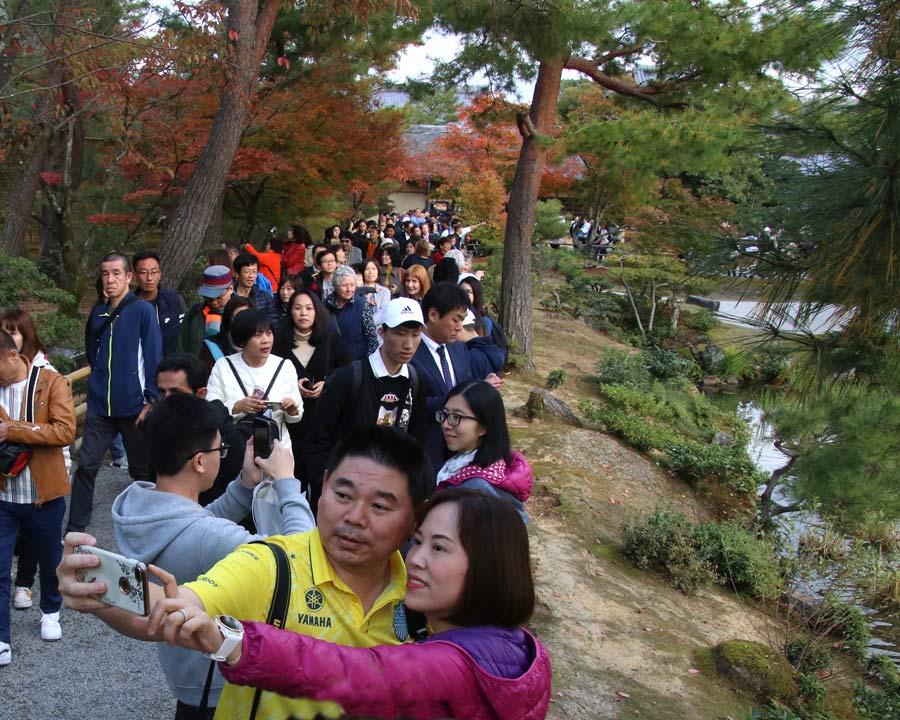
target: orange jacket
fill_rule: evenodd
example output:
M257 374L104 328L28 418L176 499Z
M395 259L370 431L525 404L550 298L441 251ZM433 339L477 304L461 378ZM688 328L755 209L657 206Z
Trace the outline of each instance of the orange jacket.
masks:
M259 262L259 271L272 283L273 293L277 293L281 278L282 268L282 258L281 254L273 251L267 252L263 252L256 249L250 244L246 244L245 250L256 256Z

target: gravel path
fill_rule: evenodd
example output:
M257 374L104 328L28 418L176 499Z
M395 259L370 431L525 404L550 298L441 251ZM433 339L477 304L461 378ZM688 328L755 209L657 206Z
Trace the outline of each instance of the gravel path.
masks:
M93 616L63 609L61 617L63 636L59 642L43 642L40 638L40 613L38 607L38 584L36 580L34 607L28 610L12 610L12 664L0 669L0 720L43 718L50 720L78 720L109 717L149 720L161 720L174 718L175 702L169 692L158 663L155 645L132 640L119 635ZM116 550L110 513L111 502L131 481L126 471L104 468L98 476L95 496L93 522L88 530L97 537L99 547Z

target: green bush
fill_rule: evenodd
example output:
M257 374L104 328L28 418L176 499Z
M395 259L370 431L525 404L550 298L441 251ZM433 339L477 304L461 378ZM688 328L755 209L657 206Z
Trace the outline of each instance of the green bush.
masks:
M823 683L815 674L799 673L796 678L799 695L808 703L813 706L819 705L824 701L826 694L826 689Z
M854 706L861 716L870 720L892 720L900 717L900 689L896 688L889 689L884 692L878 692L868 687L864 681L855 681L853 685L854 693Z
M712 311L705 309L700 309L693 312L685 313L684 318L684 323L688 328L700 333L705 333L720 325L720 321Z
M803 720L789 708L775 700L763 708L758 708L754 709L746 716L746 720Z
M657 511L642 520L628 519L623 527L623 537L625 554L638 568L662 571L677 589L690 594L701 584L714 578L712 569L702 556L693 524L679 512Z
M715 481L726 485L736 492L749 494L756 491L758 485L764 483L764 477L755 466L744 448L737 445L728 447L712 443L704 443L689 439L678 439L668 444L665 448L672 469L683 479L692 485L700 481Z
M62 308L74 309L75 299L69 294L58 288L55 282L40 271L35 264L26 258L8 256L0 249L0 308L6 309L21 306L29 301L39 301Z
M781 585L781 579L769 545L734 523L694 525L681 512L657 510L650 515L639 519L629 518L623 527L625 554L639 568L661 571L681 591L688 593L704 582L716 580L736 590L757 598L777 598Z
M608 350L597 364L597 369L599 373L598 381L604 385L620 385L640 389L649 389L651 385L651 375L641 355L622 350Z
M559 368L549 372L546 382L546 386L550 389L554 389L564 385L566 378L566 370Z
M845 641L844 647L853 655L861 659L865 657L866 645L871 635L865 616L860 608L852 602L847 602L831 595L823 603L822 609L816 625L818 630L842 637Z
M637 450L645 452L654 449L661 449L673 441L675 436L669 429L658 425L632 411L610 404L598 405L589 400L581 400L579 404L579 409L589 422L601 425L608 432L622 438Z
M773 561L773 550L768 544L734 522L710 523L699 527L697 531L700 546L705 557L714 569L720 582L731 587L738 592L762 599L771 599L778 596L781 586L781 578L777 566Z
M652 376L663 380L681 377L692 377L698 373L699 369L691 359L683 357L674 351L656 346L646 348L642 355L646 368Z
M834 653L828 647L813 639L798 638L791 638L785 645L785 655L791 665L801 672L812 673L827 669L832 663L834 659Z

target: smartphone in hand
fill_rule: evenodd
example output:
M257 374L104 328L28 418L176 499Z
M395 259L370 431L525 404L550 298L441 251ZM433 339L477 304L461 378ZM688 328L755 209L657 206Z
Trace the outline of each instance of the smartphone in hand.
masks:
M138 615L148 616L150 611L147 568L144 563L106 550L90 546L81 545L74 548L74 553L91 554L100 558L100 565L93 568L85 568L77 571L76 576L79 582L106 582L107 592L97 597L100 601Z

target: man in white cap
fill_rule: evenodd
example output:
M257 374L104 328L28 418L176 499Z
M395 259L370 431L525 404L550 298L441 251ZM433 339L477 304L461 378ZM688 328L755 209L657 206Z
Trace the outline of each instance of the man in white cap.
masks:
M383 340L382 345L364 360L358 360L332 373L327 379L316 408L312 425L315 429L308 442L307 465L304 478L312 489L310 503L315 512L325 466L332 448L344 437L374 425L393 427L407 432L421 441L428 423L425 387L410 362L417 350L425 324L419 303L413 299L399 297L388 304L379 333Z
M215 265L206 268L203 273L200 287L197 293L204 299L191 307L186 314L182 323L178 349L198 356L204 339L219 332L222 312L233 293L232 274L227 266Z

